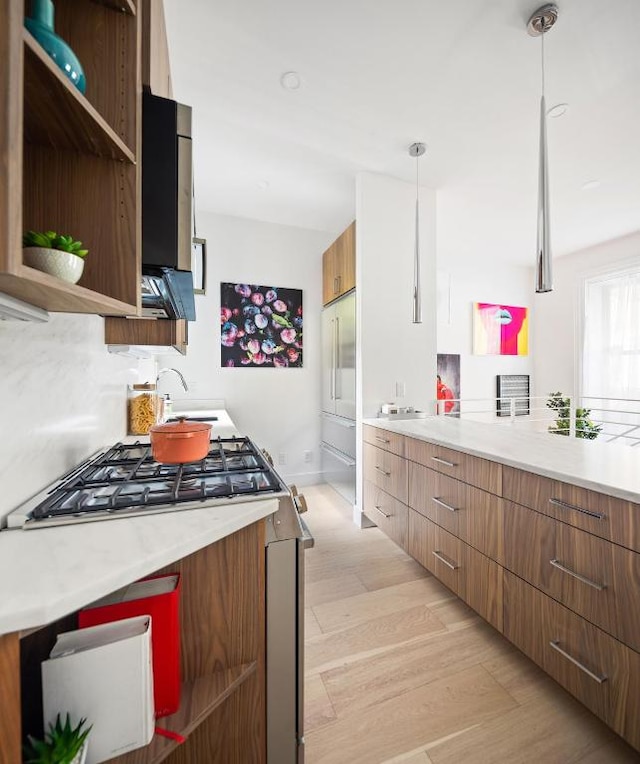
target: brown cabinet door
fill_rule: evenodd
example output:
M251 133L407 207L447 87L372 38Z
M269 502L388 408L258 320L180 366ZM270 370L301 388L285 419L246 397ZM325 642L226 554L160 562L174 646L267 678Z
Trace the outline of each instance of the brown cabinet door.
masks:
M431 554L434 558L433 573L441 582L455 593L465 599L464 552L465 544L459 539L438 526L434 525L434 548Z
M364 425L363 430L363 437L365 441L377 447L400 456L404 456L405 446L405 437L396 433L368 425Z
M433 555L435 548L435 533L436 525L414 510L408 509L408 525L407 552L425 568L433 574L435 571L435 559Z
M640 615L638 611L638 593L640 581L640 555L585 532L513 503L506 502L505 521L506 567L586 619L635 649L640 651Z
M463 544L462 569L464 583L460 591L460 597L473 609L499 631L503 631L503 568L495 562L466 544Z
M499 497L468 485L460 481L446 476L419 464L409 462L409 505L451 533L457 536L488 556L501 563L503 554L502 501Z
M364 513L371 520L390 538L406 550L407 542L408 509L406 505L389 495L376 485L366 480L364 484Z
M502 465L497 463L413 438L406 438L406 455L410 460L452 477L483 489L498 496L502 495Z
M402 458L365 442L364 447L364 478L377 486L404 504L407 504L407 462Z
M336 257L336 274L338 281L338 295L344 294L352 289L356 286L355 273L355 220L343 233L336 242L337 246Z
M555 679L559 683L636 748L640 748L640 717L637 711L640 703L640 655L509 572L505 572L504 585L504 635Z
M335 258L336 246L334 242L323 254L323 304L326 305L335 299L337 295L337 280L335 272Z
M635 503L616 498L509 467L503 467L503 496L524 505L602 538L608 539L627 548L640 552L640 505Z

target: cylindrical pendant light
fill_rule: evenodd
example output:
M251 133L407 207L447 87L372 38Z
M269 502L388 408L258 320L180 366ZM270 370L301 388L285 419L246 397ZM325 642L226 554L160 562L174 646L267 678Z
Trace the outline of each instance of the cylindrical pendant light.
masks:
M544 35L553 27L558 17L558 7L554 4L547 4L536 10L527 23L527 30L530 36L541 36L542 80L540 107L539 173L538 191L537 232L536 270L536 293L543 293L552 291L552 259L550 235L549 187L545 92L544 87Z
M409 147L409 156L416 158L416 189L415 212L415 232L414 265L413 300L413 323L416 324L422 323L421 279L420 270L420 259L419 192L419 158L426 153L426 147L424 143L416 142Z

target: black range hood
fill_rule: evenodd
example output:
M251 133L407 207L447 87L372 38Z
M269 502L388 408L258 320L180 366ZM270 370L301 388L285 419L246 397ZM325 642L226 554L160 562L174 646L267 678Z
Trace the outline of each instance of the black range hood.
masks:
M143 315L158 317L195 319L195 308L191 270L193 181L191 127L191 108L172 100L156 96L145 90L143 96L142 141L142 262L143 282L142 301ZM162 305L164 295L173 295L166 303L166 311ZM150 283L156 284L153 289L148 288ZM179 287L179 299L174 297Z

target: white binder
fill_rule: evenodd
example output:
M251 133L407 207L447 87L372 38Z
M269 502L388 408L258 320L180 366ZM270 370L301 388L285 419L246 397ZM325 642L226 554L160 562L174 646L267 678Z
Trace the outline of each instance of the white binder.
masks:
M151 664L151 620L149 616L142 616L60 634L48 660L42 662L43 704L45 730L59 712L63 720L68 712L74 724L84 717L92 728L88 738L88 751L87 764L95 764L151 743L154 732L153 678Z

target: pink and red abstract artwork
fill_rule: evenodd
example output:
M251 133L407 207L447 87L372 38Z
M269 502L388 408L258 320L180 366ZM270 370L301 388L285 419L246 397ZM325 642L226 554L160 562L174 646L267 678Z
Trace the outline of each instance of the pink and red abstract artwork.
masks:
M528 308L479 302L474 304L474 355L528 355Z

